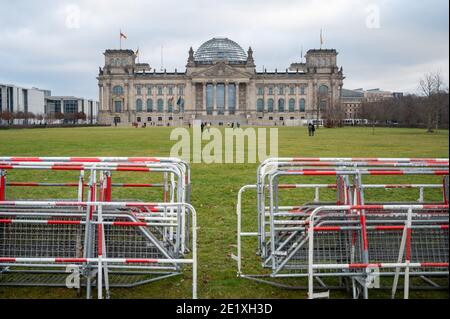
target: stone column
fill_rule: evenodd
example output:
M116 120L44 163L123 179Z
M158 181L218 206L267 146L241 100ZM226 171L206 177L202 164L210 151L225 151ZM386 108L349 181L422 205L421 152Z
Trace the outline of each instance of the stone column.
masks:
M203 81L202 86L203 84L203 97L202 95L203 100L203 104L201 108L202 114L205 115L206 115L206 81Z
M334 109L334 100L335 84L332 78L330 82L331 86L330 84L331 89L330 91L331 95L330 100L330 105L327 107L333 107Z
M235 108L236 112L241 111L239 104L239 98L240 92L239 87L240 82L235 82L236 91Z
M225 115L229 115L228 100L228 81L225 81L224 86L224 113Z
M274 100L274 113L276 114L280 113L277 111L279 110L278 107L279 107L278 104L278 92L279 94L278 87L280 85L276 84L273 86L274 94L273 98Z
M284 108L285 112L283 113L289 113L289 99L290 97L289 94L288 95L290 87L287 85L283 85L284 93L284 100L285 100L284 104Z
M313 110L312 119L315 119L318 113L320 116L320 111L318 111L319 106L318 102L317 87L317 80L314 80L312 87L312 104Z
M246 111L246 112L251 110L250 103L249 104L250 100L250 83L248 82L246 82L246 94L244 108Z
M217 115L217 82L215 81L214 80L212 84L213 86L212 98L213 100L212 111L213 115Z

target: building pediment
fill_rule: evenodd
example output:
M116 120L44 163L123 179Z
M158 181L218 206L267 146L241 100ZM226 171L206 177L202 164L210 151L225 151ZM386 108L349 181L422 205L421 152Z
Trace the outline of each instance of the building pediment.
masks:
M194 71L190 74L194 78L212 78L210 77L219 78L250 78L252 75L247 72L243 71L229 65L223 62L220 62L198 72Z

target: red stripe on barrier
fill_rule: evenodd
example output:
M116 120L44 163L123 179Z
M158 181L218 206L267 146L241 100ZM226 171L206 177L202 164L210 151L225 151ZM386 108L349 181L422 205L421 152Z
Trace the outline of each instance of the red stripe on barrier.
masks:
M110 202L111 201L112 191L112 180L111 175L108 174L106 178L107 178L106 183L105 196L105 200L106 202Z
M12 222L12 220L10 219L0 219L0 223L3 224L11 224Z
M0 176L0 201L4 201L5 200L6 186L6 178L3 174L1 175Z
M280 186L279 184L279 188L284 189L293 189L297 187L294 185L285 184L281 184Z
M447 170L437 170L433 172L435 173L433 174L438 175L449 175L449 171Z
M159 261L156 259L126 259L125 262L128 263L156 263Z
M23 162L42 162L42 159L38 157L13 157L9 160L11 161L16 162L20 161Z
M449 225L441 225L440 228L443 229L449 229Z
M26 186L33 187L39 186L39 183L35 182L9 182L8 185L11 186L23 186L28 187Z
M340 231L342 228L338 226L322 226L324 227L317 226L319 227L314 227L314 231Z
M371 263L367 264L361 263L356 263L354 264L349 264L349 269L361 268L376 267L380 268L382 264L380 263Z
M442 205L428 204L424 204L426 205L422 205L424 209L448 209L449 207L449 205Z
M4 164L0 164L0 169L12 169L15 167L12 165Z
M2 257L4 258L0 257L0 262L15 262L16 260L16 258L4 257Z
M55 263L78 263L87 262L87 259L85 258L55 258Z
M102 237L103 231L103 226L102 224L98 224L98 231L97 229L98 237L98 244L97 242L98 249L98 255L101 256L103 255L103 241Z
M407 230L406 240L405 255L405 259L406 261L410 261L411 259L411 237L412 231L410 227L408 227Z
M449 263L447 262L448 263L441 262L443 263L435 262L423 262L425 263L420 263L421 265L421 267L449 267Z

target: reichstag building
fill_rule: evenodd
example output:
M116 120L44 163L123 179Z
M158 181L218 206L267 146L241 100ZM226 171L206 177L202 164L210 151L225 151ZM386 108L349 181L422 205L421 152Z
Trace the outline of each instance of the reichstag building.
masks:
M337 51L333 49L319 49L309 50L305 56L305 61L291 63L285 70L257 71L251 47L245 52L239 44L227 38L214 38L205 42L195 51L190 47L185 72L178 72L157 71L147 63L137 63L134 50L105 50L105 64L99 71L98 79L100 108L98 117L100 123L127 125L134 123L150 126L171 126L186 125L194 120L200 120L217 125L235 122L244 125L298 125L312 119L323 117L325 113L339 103L344 79L342 68L337 67Z

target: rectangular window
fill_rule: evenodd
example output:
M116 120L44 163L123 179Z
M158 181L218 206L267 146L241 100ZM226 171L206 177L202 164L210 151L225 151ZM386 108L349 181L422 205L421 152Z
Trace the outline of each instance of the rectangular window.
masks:
M283 95L284 93L284 87L282 86L281 85L278 89L278 93L279 95Z
M137 95L141 95L142 93L142 89L141 85L137 85L136 88L136 93Z
M137 122L141 122L141 117L137 117Z
M158 121L162 121L162 117L158 117Z
M262 87L258 87L258 95L264 95L264 88Z
M152 120L151 116L150 118L149 116L147 119L148 122L151 122Z
M273 95L273 87L269 87L268 92L269 95Z
M122 101L116 101L115 100L114 105L115 112L121 112L122 108Z
M173 95L173 88L174 87L170 86L168 88L168 95Z
M148 96L152 95L152 88L153 87L149 86L147 88L147 95L150 95Z
M295 88L296 87L292 86L290 88L290 95L295 95Z
M159 95L163 95L163 87L162 86L158 86L157 90L157 94Z
M216 87L216 103L217 111L219 115L223 115L224 114L225 106L225 85L223 84L217 84Z
M206 111L208 115L212 115L213 113L213 85L211 84L207 84L206 87Z
M77 113L78 111L78 101L76 100L65 100L64 103L64 113Z
M301 95L305 95L305 86L302 85L300 88L300 93Z
M228 87L227 97L228 99L228 105L227 105L229 113L230 114L232 115L235 114L236 106L236 85L234 84L229 84Z
M182 96L183 94L184 96L184 87L185 86L182 85L178 86L178 95Z

